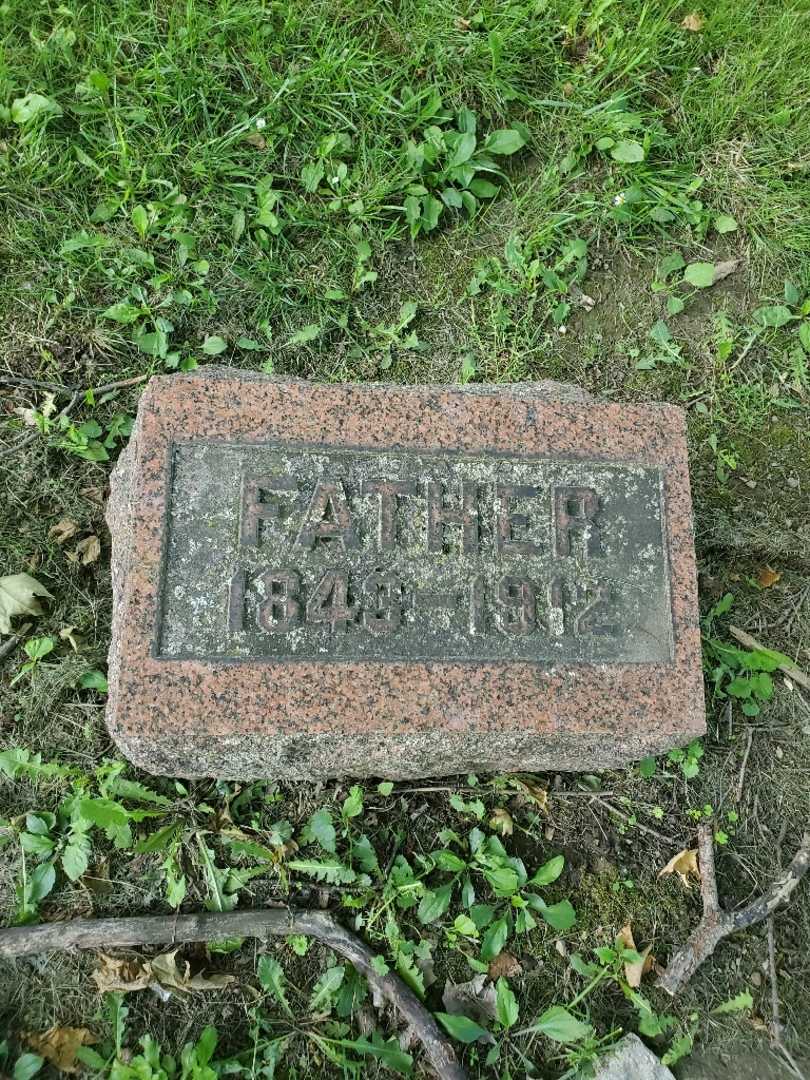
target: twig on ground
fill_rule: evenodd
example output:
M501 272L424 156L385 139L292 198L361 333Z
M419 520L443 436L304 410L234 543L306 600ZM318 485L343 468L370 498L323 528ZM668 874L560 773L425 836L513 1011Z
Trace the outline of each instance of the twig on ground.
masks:
M655 837L668 845L673 843L672 838L666 836L652 827L638 821L636 821L631 825L629 825L629 816L613 804L593 793L591 801L597 803L605 808L609 812L615 816L621 818L623 822L632 828L636 828Z
M14 652L30 629L33 624L27 623L20 627L16 632L9 640L0 645L0 666L2 666L5 660Z
M81 398L91 391L96 395L112 392L117 390L136 385L150 377L147 373L135 377L85 389L64 388L42 383L38 384L33 380L20 380L0 375L0 382L4 382L14 385L33 385L63 393L72 392L71 401L55 416L54 423L67 418ZM42 434L38 429L34 429L10 445L0 449L0 457L10 455L17 452L36 440Z
M765 893L738 911L730 913L720 907L717 891L714 859L713 822L704 822L699 826L698 839L699 861L704 912L699 924L688 940L674 955L665 971L659 978L656 985L673 996L683 988L701 964L712 955L716 947L726 936L762 922L789 899L810 865L810 832L805 832L800 846L789 867L781 872Z
M782 1040L782 1028L780 1020L780 1010L775 955L775 946L774 923L773 915L769 915L767 922L768 960L769 966L769 979L771 995L771 1010L772 1014L771 1029L771 1035L774 1045L780 1044Z
M778 665L779 669L792 680L810 691L810 677L796 665L792 661ZM767 650L768 648L747 632L733 625L729 625L729 631L734 638L748 649L757 650Z
M740 804L743 794L745 777L749 758L752 746L754 731L753 727L749 726L747 733L747 741L735 790L735 801Z
M366 978L374 991L394 1005L414 1031L440 1080L467 1080L467 1074L458 1061L452 1044L441 1031L430 1013L394 971L382 976L373 967L374 954L358 937L343 927L328 913L297 909L278 908L251 910L88 920L83 919L0 930L0 957L10 958L50 951L141 946L217 940L235 937L265 938L299 934L315 938L350 961Z

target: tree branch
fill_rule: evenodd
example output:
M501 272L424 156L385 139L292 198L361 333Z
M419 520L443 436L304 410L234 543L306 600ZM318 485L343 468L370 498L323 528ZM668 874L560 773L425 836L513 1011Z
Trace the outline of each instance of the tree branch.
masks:
M712 822L704 822L699 826L698 847L704 912L700 922L687 941L672 957L666 970L659 978L656 985L674 997L683 988L701 964L712 955L717 946L726 936L764 921L779 907L787 902L810 865L810 831L804 834L801 845L788 868L782 872L765 894L733 914L726 912L719 905L715 872L713 839L714 827Z
M207 941L242 936L262 939L299 934L315 938L347 959L366 977L373 990L394 1005L414 1031L440 1080L467 1080L467 1073L458 1062L453 1046L415 995L393 971L381 977L373 967L374 953L355 935L339 924L330 914L302 909L272 908L221 913L215 912L90 920L75 920L0 930L0 957L11 958L54 950L92 949Z

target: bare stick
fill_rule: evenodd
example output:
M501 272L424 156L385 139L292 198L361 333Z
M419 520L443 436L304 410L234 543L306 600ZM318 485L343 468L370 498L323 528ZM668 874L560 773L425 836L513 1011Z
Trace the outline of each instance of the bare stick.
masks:
M110 383L97 387L91 387L86 390L73 389L71 400L55 418L56 422L67 417L72 411L81 397L91 391L95 394L99 395L139 384L149 378L148 373L135 377ZM36 440L41 433L36 429L24 435L15 442L8 446L0 448L0 457L15 453ZM32 380L16 380L14 384L20 383L24 386L35 381ZM71 388L60 388L55 389L61 392L71 392ZM1 375L0 382L12 382ZM44 386L51 384L40 384Z
M749 727L747 733L747 740L735 791L735 800L738 804L742 799L744 788L744 784L747 766L752 746L754 731L753 727Z
M776 969L775 948L774 920L772 914L767 921L769 976L771 995L772 1027L772 1042L777 1045L782 1041L782 1028L780 1017L779 995Z
M787 902L810 865L810 832L805 832L800 846L789 867L781 872L766 893L738 911L729 914L719 906L714 863L713 828L712 822L704 822L699 826L698 843L702 893L704 912L699 924L687 941L673 956L666 970L658 979L657 986L674 996L683 988L700 965L712 955L717 946L726 936L764 921L778 908Z
M92 949L207 941L243 936L262 939L299 934L315 938L349 960L366 978L373 989L396 1007L417 1035L431 1064L441 1080L467 1080L467 1073L458 1062L454 1049L429 1012L394 972L380 976L373 966L374 954L357 936L344 928L329 914L301 909L266 909L88 920L83 919L0 930L0 956L9 958L55 950Z
M810 677L796 665L792 661L778 664L779 669L792 680L810 691ZM763 651L771 651L752 636L745 631L730 624L729 631L734 638L749 649Z
M26 623L7 641L0 646L0 667L4 662L16 649L24 637L31 628L32 623Z

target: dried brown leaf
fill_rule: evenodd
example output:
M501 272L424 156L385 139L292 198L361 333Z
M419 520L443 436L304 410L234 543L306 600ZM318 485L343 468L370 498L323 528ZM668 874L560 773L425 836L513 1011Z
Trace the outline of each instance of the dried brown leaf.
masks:
M705 25L705 19L703 15L696 11L685 16L681 23L681 28L693 32L698 32L702 30Z
M128 960L111 957L103 953L99 953L100 966L92 973L92 977L101 992L118 992L125 993L148 988L152 978L149 965L136 960Z
M774 571L770 567L766 566L760 569L757 576L757 580L760 587L764 589L771 587L780 581L781 577L781 572Z
M485 1025L496 1018L496 988L482 972L463 984L447 982L443 991L442 1000L446 1012L455 1015L464 1015Z
M516 957L507 951L502 951L489 963L488 973L490 980L494 983L501 977L511 978L522 974L523 970L522 966Z
M59 632L60 639L68 641L74 651L78 651L83 646L84 642L82 637L76 633L76 627L71 625L63 628Z
M205 975L201 973L192 976L189 962L182 958L179 966L176 959L178 949L162 954L148 963L154 980L165 989L183 992L214 990L221 989L235 981L235 976L222 974Z
M62 518L48 530L48 538L53 540L60 545L63 544L77 533L79 528L78 524L69 518Z
M740 259L731 259L718 262L714 266L712 284L716 284L732 274L737 270L740 264Z
M248 143L257 149L262 150L266 148L266 139L258 132L250 132L245 138Z
M105 492L103 487L97 486L90 486L80 490L80 494L92 502L99 506L103 506L104 502L104 496Z
M489 823L491 828L496 831L505 836L512 835L514 826L513 819L507 810L503 807L499 807L494 810Z
M97 1041L87 1028L59 1027L55 1026L42 1033L23 1033L22 1038L34 1051L46 1059L60 1071L66 1073L76 1073L79 1067L76 1062L76 1053L81 1046L93 1044Z
M75 549L75 555L80 556L83 565L89 565L98 560L101 550L99 538L93 534L81 540Z
M625 978L629 986L635 989L640 986L643 974L650 970L652 963L650 956L651 945L646 946L643 951L639 951L634 941L631 924L627 923L619 932L617 937L627 949L631 949L639 953L640 960L632 962L628 961L624 963Z
M101 965L93 974L93 978L101 991L113 991L125 993L148 988L155 990L165 998L170 992L185 993L222 989L234 981L235 976L222 974L205 975L201 973L192 976L189 962L182 959L179 966L176 959L179 949L162 954L149 961L123 960L100 954Z
M693 876L700 881L700 873L698 865L698 849L685 849L674 856L658 874L658 878L676 872L686 887L690 889L689 877Z
M537 804L542 811L547 811L549 798L548 791L531 779L514 777L513 782L524 795Z

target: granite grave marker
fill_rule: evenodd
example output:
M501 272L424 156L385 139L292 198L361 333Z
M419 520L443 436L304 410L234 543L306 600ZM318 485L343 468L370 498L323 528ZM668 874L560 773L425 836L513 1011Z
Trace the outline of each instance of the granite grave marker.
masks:
M153 378L142 398L133 436L113 475L108 517L113 539L114 618L108 721L113 736L130 759L156 773L234 777L425 776L467 770L593 769L641 757L685 742L705 730L684 415L673 406L629 406L594 401L574 388L540 383L465 388L313 384L210 368L194 374Z

